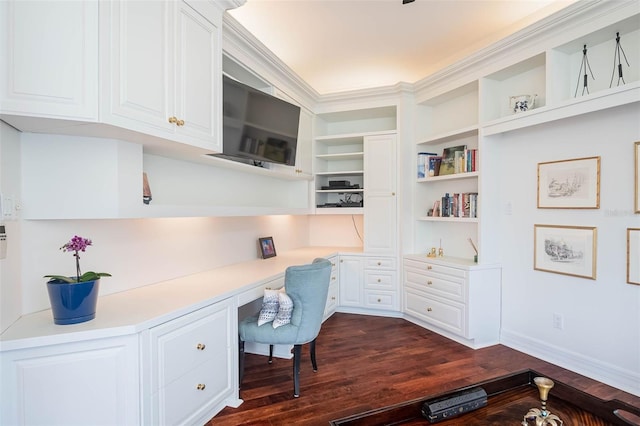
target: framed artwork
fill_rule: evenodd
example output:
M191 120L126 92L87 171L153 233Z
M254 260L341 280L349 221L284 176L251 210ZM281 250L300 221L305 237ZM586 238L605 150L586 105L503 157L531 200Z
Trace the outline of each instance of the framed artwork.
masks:
M276 252L274 243L272 237L264 237L259 239L259 243L261 254L263 259L274 257L276 256Z
M635 213L640 213L640 141L635 143L634 147L635 155L635 180L634 178L635 186L635 204L634 202L635 208Z
M585 158L538 163L538 196L537 207L552 209L596 209L600 207L600 157Z
M553 225L536 225L534 227L534 269L549 272L585 278L596 279L596 227L563 226Z
M627 228L627 283L632 284L640 285L640 228Z

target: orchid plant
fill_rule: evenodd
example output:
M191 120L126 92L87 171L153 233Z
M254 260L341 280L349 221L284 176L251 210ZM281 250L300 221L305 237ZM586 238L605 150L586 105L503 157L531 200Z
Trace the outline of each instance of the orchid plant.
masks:
M44 278L51 278L51 280L58 280L69 283L77 283L97 280L101 277L105 276L110 277L110 273L88 271L83 274L81 273L79 260L80 260L79 252L85 252L86 248L92 244L91 240L76 235L59 249L65 252L73 252L73 255L76 259L76 277L70 277L58 275L45 275Z

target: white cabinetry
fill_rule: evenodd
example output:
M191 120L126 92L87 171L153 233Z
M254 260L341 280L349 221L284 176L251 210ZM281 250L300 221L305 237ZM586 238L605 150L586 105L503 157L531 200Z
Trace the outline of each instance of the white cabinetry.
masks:
M324 320L330 317L335 312L338 305L339 291L339 265L338 256L332 256L327 258L331 263L332 268L331 273L330 282L327 299L324 315Z
M145 423L157 425L202 424L210 419L226 405L225 400L233 395L236 381L237 361L235 342L237 314L234 303L229 300L212 305L153 328L144 333L146 337L147 356L150 358L151 374L148 380L150 382L151 408Z
M410 255L404 257L404 309L409 320L473 348L483 347L499 343L500 326L501 274L500 267L493 265L479 266L467 261L451 259L442 260L428 258L423 255Z
M364 160L365 168L364 185L366 189L364 194L364 249L366 253L389 254L395 254L397 237L396 166L396 134L387 134L386 135L368 136L364 138Z
M108 33L105 37L108 57L104 74L109 76L104 97L106 114L104 120L109 123L221 153L221 71L222 67L221 24L219 13L205 18L184 1L156 1L152 2L116 1L104 3L103 25Z
M0 112L5 120L15 123L19 116L33 116L67 120L96 121L98 113L98 63L99 59L98 14L98 2L88 1L62 2L38 2L22 0L0 2L0 55L3 59L0 66Z
M92 425L139 425L139 396L138 335L125 337L98 339L85 342L10 351L2 354L2 378L1 391L2 409L0 423L7 425L86 425L89 420Z
M341 311L355 313L365 313L385 311L399 311L396 264L394 257L341 255L339 268L340 280L340 298L339 305Z

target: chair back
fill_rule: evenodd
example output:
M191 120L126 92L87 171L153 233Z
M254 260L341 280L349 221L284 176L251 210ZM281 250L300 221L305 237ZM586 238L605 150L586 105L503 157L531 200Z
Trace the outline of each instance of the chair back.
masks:
M317 258L311 264L288 267L285 272L285 291L291 298L293 302L293 311L290 323L298 328L297 338L295 344L302 344L310 342L316 338L320 330L325 309L330 281L331 271L331 262L323 258Z

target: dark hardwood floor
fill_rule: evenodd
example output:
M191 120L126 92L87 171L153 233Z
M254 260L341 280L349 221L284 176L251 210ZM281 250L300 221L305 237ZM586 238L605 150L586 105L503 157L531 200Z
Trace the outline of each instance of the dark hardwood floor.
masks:
M293 398L292 360L275 359L272 365L267 364L266 357L247 354L244 379L239 395L245 402L237 408L226 408L206 425L327 425L331 420L408 400L432 395L529 368L603 399L618 399L640 408L640 398L501 345L475 350L466 347L402 319L337 313L324 323L317 342L318 373L312 371L307 344L303 348L300 376L301 392L300 398Z

